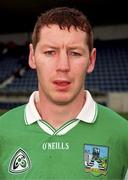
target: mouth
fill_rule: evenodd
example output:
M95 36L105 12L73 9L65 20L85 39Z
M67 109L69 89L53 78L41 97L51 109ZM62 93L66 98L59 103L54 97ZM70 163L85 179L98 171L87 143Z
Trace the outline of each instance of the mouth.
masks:
M67 90L68 89L70 84L71 84L71 82L66 80L56 80L54 81L53 82L53 83L57 89L62 90Z

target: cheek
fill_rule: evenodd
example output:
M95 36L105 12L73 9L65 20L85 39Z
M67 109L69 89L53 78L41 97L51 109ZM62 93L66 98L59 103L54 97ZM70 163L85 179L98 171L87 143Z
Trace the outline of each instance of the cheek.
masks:
M87 62L86 64L85 61L81 61L83 62L79 62L76 64L75 65L73 68L76 74L79 74L77 75L81 76L85 75L88 67L88 66Z
M52 72L51 68L52 70L51 66L52 65L48 62L41 60L43 61L38 61L37 65L36 63L37 71L41 72L39 73L42 74L49 74L47 73Z
M49 78L50 74L50 73L49 69L48 69L44 67L42 68L40 68L42 67L38 68L37 73L38 73L38 77L40 77L41 81L43 79L44 80Z
M80 67L76 67L74 70L75 75L74 75L76 83L80 85L81 84L83 84L85 79L86 73L85 74L86 70L86 67L84 65Z
M86 76L88 65L89 64L85 63L85 60L80 63L77 63L77 64L74 68L75 77L77 81L78 84L83 84Z

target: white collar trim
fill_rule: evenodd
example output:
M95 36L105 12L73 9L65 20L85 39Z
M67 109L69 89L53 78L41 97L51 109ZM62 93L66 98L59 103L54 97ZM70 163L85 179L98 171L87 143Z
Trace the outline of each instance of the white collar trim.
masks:
M76 118L77 119L78 119L87 123L92 123L96 120L97 114L97 105L95 101L93 99L89 91L86 90L85 92L86 94L86 100L84 105L82 109Z
M90 93L86 89L85 94L86 92L86 100L84 105L81 111L76 118L78 120L85 121L83 122L90 123L94 123L96 119L97 115L97 105L95 101L93 99ZM26 124L30 124L29 125L37 121L42 119L37 110L35 105L34 101L38 99L36 98L39 98L39 94L38 91L34 91L31 95L29 101L26 106L25 111L25 120Z

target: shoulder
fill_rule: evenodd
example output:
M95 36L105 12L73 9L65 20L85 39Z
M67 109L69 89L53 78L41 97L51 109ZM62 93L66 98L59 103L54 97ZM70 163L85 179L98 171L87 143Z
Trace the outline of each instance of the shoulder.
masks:
M10 110L4 114L0 117L0 124L1 124L7 121L10 122L8 121L12 121L21 117L24 117L24 113L25 105L21 105L23 106L19 106Z
M119 115L120 114L116 112L108 107L104 106L100 104L98 104L98 113L102 114L100 115L105 115L106 117L106 115L110 117L120 118L119 119L121 118L122 119L125 119L123 117Z
M128 132L128 120L127 120L120 115L116 112L109 108L102 105L98 104L98 118L102 119L102 121L106 121L108 123L112 126L117 125L121 126L125 126L126 124L127 130Z

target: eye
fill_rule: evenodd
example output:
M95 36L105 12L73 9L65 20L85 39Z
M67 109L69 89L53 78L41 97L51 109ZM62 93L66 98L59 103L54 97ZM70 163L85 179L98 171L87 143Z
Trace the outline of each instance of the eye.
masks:
M55 51L53 50L47 50L49 51L45 51L44 54L48 56L50 56L55 55Z
M81 56L81 53L75 52L76 51L73 51L69 52L69 55L78 57Z

